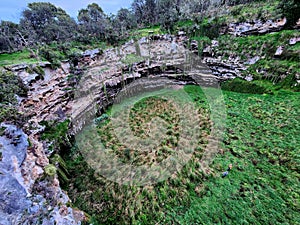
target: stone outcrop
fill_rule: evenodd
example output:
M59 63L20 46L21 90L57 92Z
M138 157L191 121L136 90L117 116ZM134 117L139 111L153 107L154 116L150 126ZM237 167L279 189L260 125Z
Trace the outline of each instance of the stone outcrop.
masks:
M16 128L16 127L3 124L5 130L3 136L0 136L0 154L1 152L0 166L0 224L6 225L15 224L20 224L21 218L24 211L30 207L30 201L26 197L28 193L23 183L24 183L20 168L22 164L26 157L26 153L28 145L27 136L21 130Z
M202 57L202 63L206 64L211 71L212 75L214 75L219 81L223 81L234 78L238 77L243 78L247 80L252 80L251 76L244 77L242 73L246 70L248 66L254 64L261 58L257 56L252 58L245 62L241 61L240 58L231 56L227 59L224 59L220 56L216 57L215 51L219 45L218 40L212 40L211 44L205 47L200 54ZM190 51L197 55L199 54L198 42L195 40L191 40L190 45ZM185 47L189 44L185 43Z
M10 71L17 72L15 71L27 70L25 69L29 68L29 65L25 63L21 64L10 65L4 66L5 69ZM51 66L52 65L48 62L39 62L41 63L34 64L30 64L30 67L33 67L31 68L38 66L44 68Z
M299 41L300 43L300 37L293 37L295 38L291 38L289 41L289 45L294 45L298 43Z
M283 18L276 21L270 20L263 22L259 20L251 22L237 23L231 23L228 28L228 33L236 36L247 35L253 35L264 34L272 32L276 32L282 30L287 22L286 18Z
M284 50L284 46L279 46L276 51L274 55L276 57L277 57L281 56Z
M246 70L246 66L242 63L240 62L239 58L230 59L226 60L221 59L221 57L216 58L210 57L206 57L205 56L204 61L209 67L214 75L219 77L219 79L225 80L232 79L238 77L243 78L242 73L242 72Z

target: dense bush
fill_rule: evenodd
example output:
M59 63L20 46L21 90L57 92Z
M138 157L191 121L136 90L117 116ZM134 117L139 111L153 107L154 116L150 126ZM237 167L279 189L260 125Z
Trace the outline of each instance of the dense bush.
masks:
M272 84L267 85L267 83L266 83L255 81L250 82L239 78L237 78L225 82L221 84L222 90L232 91L242 93L261 94L265 93L269 93L269 94L273 93L272 88L271 90Z
M15 124L19 125L23 123L24 119L23 115L19 113L16 106L17 104L17 97L16 95L22 96L26 96L27 90L20 80L16 75L11 72L7 71L0 71L0 123L4 121L8 121Z
M62 60L63 59L61 54L58 52L53 50L51 47L47 46L44 46L39 49L40 56L44 58L50 62L52 67L53 68L57 68L61 65L60 60Z
M295 25L299 18L300 12L300 1L298 0L282 0L279 6L279 8L283 16L285 16L287 19L287 25L285 25L289 28L293 27Z

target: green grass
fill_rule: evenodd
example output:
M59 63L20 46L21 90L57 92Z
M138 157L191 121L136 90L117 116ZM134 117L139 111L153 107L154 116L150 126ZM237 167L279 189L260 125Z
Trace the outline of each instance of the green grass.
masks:
M144 58L135 54L128 54L126 55L125 56L121 61L123 61L121 62L127 65L129 65L139 62L146 60Z
M0 54L0 67L3 66L11 65L16 64L28 63L29 64L36 63L40 62L37 59L33 58L30 57L30 53L28 50L24 50L19 52L8 54Z
M253 2L251 3L238 5L230 7L229 8L230 13L222 16L221 15L221 19L226 21L229 22L244 22L245 20L249 20L249 21L253 20L262 19L276 19L280 16L279 13L278 6L280 2L280 1L276 0L276 1L269 0L267 1Z
M150 35L156 35L161 34L163 33L159 25L155 26L153 26L153 27L137 29L130 32L128 40L132 39L139 39L143 37L146 37Z
M299 93L293 94L282 92L275 96L267 95L256 95L224 92L226 103L228 108L227 129L222 148L223 152L216 157L212 166L217 174L201 184L201 192L190 192L191 203L188 208L176 207L169 211L165 224L171 223L186 224L299 224L300 219L299 208L299 168L300 157L299 152L300 143L298 138L300 133L299 111L300 97ZM233 163L233 168L228 177L222 179L219 175L226 169L229 163Z
M279 91L272 95L266 94L246 94L224 91L227 115L225 134L218 153L213 162L210 175L204 175L199 166L205 144L206 131L200 139L191 160L177 174L166 180L151 186L140 187L132 186L121 186L100 176L95 176L95 171L88 166L80 153L70 156L66 152L64 156L70 173L70 183L65 187L75 206L87 212L91 217L94 224L242 224L299 224L299 199L300 143L299 139L300 131L300 94L283 91ZM130 125L136 135L142 137L147 136L147 121L154 116L158 116L169 122L170 136L176 135L176 130L172 130L176 125L176 113L171 104L161 99L148 97L136 102L131 112ZM147 157L128 158L128 156L134 156L134 152L128 152L111 131L109 119L104 125L99 127L100 136L104 139L104 143L112 149L117 155L125 160L140 159L143 164L149 162ZM204 131L209 127L209 121L206 115L208 106L203 93L198 86L186 86L184 90L196 104L201 113ZM227 177L221 178L222 173L231 162L234 166ZM166 141L161 145L167 145L169 150L174 148L174 143ZM154 160L160 160L158 155Z

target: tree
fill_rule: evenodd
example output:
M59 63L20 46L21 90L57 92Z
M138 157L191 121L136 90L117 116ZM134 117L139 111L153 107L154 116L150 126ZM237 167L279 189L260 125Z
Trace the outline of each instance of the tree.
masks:
M172 0L158 0L157 5L157 12L159 16L158 21L162 27L170 31L171 30L173 29L174 24L178 21L179 17L177 10L176 2L175 2Z
M139 24L143 24L144 20L145 6L145 1L143 0L133 0L133 3L131 5L132 10Z
M122 8L117 12L117 14L115 18L113 18L113 25L122 35L123 36L125 31L126 31L135 27L136 27L136 20L134 15L128 9Z
M148 25L149 24L155 24L157 21L157 8L156 1L154 0L146 0L145 3L145 19Z
M203 13L210 7L219 7L222 5L227 4L226 1L222 0L188 0L184 1L180 1L180 11L181 15L184 19L189 18L194 14Z
M19 28L18 24L8 21L1 21L0 28L0 52L10 52L14 51L19 50L24 46L26 41L20 31Z
M34 37L35 41L49 43L53 41L64 41L73 37L76 30L76 22L62 9L55 6L50 3L40 2L35 3L28 3L28 9L25 9L22 13L22 17L20 23L22 30L26 32L27 38Z
M299 19L300 17L300 0L284 0L279 4L279 8L283 16L285 16L287 19L287 25L286 23L287 28L290 28L294 26Z
M158 16L157 15L157 1L155 0L134 0L131 6L133 12L137 20L140 25L152 25L156 23L157 23Z
M88 34L94 37L100 38L104 38L105 36L106 29L108 28L108 24L109 22L101 7L97 4L93 3L88 5L86 9L81 9L79 12L78 16L78 20L81 30L84 34Z

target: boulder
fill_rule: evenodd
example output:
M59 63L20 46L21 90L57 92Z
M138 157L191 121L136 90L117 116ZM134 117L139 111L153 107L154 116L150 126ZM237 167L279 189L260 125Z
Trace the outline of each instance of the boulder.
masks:
M219 46L219 42L216 40L212 40L211 48L212 47L218 47Z
M267 20L264 24L263 22L259 20L251 22L236 23L232 23L230 24L228 29L228 33L236 36L247 35L252 35L263 34L282 30L285 25L287 22L286 18L283 18L276 21L271 20Z
M212 56L212 52L213 54L211 46L208 46L204 48L202 54L203 52L203 56L205 57Z
M294 45L298 43L299 41L300 43L300 37L293 37L295 38L291 38L289 41L289 45Z
M296 29L300 29L300 19L299 17L298 21L297 21L295 26L293 27Z
M256 62L260 60L260 57L259 56L255 56L255 57L248 59L247 63L246 61L245 64L252 65L256 63Z
M279 46L276 51L274 56L277 57L281 56L283 52L284 48L284 46Z
M83 57L90 57L92 59L98 55L100 54L100 50L98 49L94 49L92 50L87 50L84 52L82 54Z

